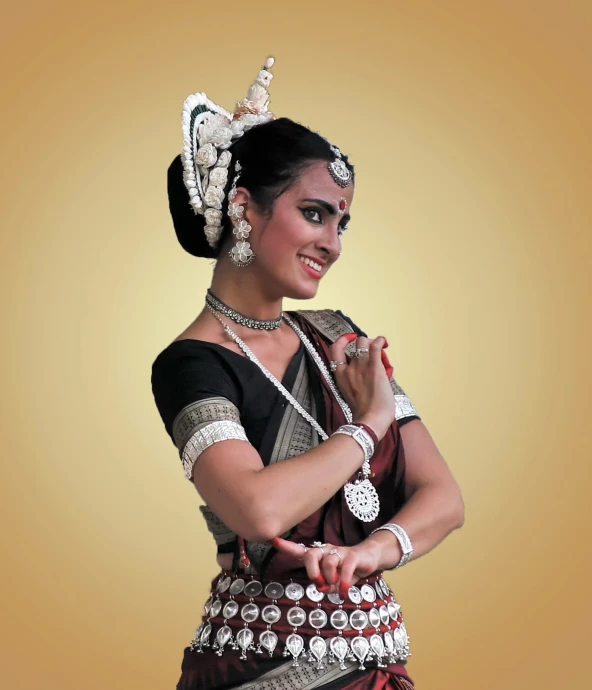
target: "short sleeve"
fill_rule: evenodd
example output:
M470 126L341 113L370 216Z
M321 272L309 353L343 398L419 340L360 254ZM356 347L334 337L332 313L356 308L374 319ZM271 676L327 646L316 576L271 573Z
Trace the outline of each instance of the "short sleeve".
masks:
M411 402L408 396L403 389L398 383L392 375L390 381L395 398L396 408L395 416L399 427L414 419L421 419L415 408ZM350 325L354 332L361 336L368 337L366 333L359 328L349 317L339 310L335 312L340 316Z
M248 441L240 419L240 391L232 371L222 356L206 346L200 346L195 342L191 351L170 347L161 352L152 365L151 385L156 405L166 430L177 449L184 468L187 479L192 479L194 463L201 452L213 443L233 438ZM182 348L183 341L178 341L177 348Z

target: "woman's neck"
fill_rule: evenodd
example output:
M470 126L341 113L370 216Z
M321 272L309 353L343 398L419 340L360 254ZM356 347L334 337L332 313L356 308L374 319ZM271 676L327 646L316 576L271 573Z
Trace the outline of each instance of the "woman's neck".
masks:
M243 315L256 319L266 320L278 318L282 312L282 298L272 297L257 278L256 273L247 268L238 268L228 264L219 262L214 271L210 290L217 298L236 311Z

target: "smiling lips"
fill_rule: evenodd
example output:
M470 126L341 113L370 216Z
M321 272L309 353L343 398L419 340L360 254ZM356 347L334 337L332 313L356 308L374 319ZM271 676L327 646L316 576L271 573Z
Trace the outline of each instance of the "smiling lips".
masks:
M303 264L306 271L313 277L320 280L323 265L306 256L298 255L299 261Z
M321 272L323 265L319 263L308 257L299 254L299 258L304 264L309 265L319 272Z

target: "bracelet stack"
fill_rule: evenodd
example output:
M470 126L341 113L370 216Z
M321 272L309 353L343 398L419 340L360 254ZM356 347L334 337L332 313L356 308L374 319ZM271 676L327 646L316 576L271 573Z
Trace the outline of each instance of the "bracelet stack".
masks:
M413 551L413 549L411 541L405 530L399 525L395 523L387 523L372 531L371 535L381 530L387 530L396 536L400 544L403 554L398 564L389 570L395 570L406 564L409 560Z
M356 440L362 448L364 452L364 465L368 464L368 475L369 473L369 462L375 450L375 443L372 437L362 425L354 424L353 423L340 426L332 435L341 434L345 434L350 436ZM363 466L362 472L364 472L364 468Z
M344 493L348 507L354 516L363 521L368 522L374 521L378 516L380 508L379 495L369 479L370 473L370 461L375 449L375 443L368 431L361 426L353 424L346 424L339 427L332 435L342 434L349 435L357 441L364 451L364 460L358 478L354 483L348 482L344 487Z

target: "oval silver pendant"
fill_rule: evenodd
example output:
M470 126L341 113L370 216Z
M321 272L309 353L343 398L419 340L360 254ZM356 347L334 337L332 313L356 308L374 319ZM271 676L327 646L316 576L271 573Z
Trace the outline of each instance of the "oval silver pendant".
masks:
M383 605L380 606L379 611L380 616L382 624L385 625L389 625L390 621L390 617L387 606L383 604Z
M321 637L316 635L309 641L309 648L312 654L318 662L317 669L323 669L322 661L325 656L327 652L327 646L326 641Z
M269 624L273 624L280 620L281 616L281 612L278 606L272 604L264 607L261 613L261 617L263 621Z
M278 637L276 633L270 630L266 630L261 633L259 637L259 644L269 652L269 656L272 656L278 642Z
M292 607L286 614L289 625L293 627L298 627L303 625L306 620L306 612L300 607Z
M390 589L387 584L385 580L381 578L379 581L381 587L385 598L390 596L391 594Z
M359 636L353 638L350 643L351 648L353 653L357 657L360 662L359 670L366 670L363 664L364 660L368 654L370 647L369 642L363 636Z
M380 508L379 498L375 488L367 478L361 481L354 483L349 483L344 486L344 492L347 504L350 510L355 517L365 522L370 522L376 519L378 516Z
M371 626L378 629L381 624L381 619L378 611L376 608L372 608L368 613L369 621Z
M353 629L360 631L366 628L368 624L368 616L365 612L360 609L353 611L350 615L350 624Z
M202 646L208 646L209 644L209 638L211 634L212 628L211 624L207 623L204 628L201 634L201 639L200 641Z
M253 640L253 632L248 628L243 628L237 633L236 638L237 643L244 653L250 646ZM247 658L244 655L243 658Z
M262 592L263 588L262 583L256 580L252 580L246 584L244 588L244 594L249 597L257 597Z
M286 646L288 650L292 655L294 659L294 666L299 666L297 660L299 656L302 652L304 648L304 640L299 634L291 633L286 640Z
M253 603L249 603L244 605L241 612L241 616L244 621L248 623L254 622L259 616L259 607Z
M394 651L394 645L393 640L390 633L386 633L383 635L383 639L387 653L390 655L392 655Z
M387 607L391 620L395 621L398 617L400 609L400 606L391 601L392 602L388 602Z
M306 589L306 594L307 598L316 603L320 602L324 599L325 595L323 592L318 591L315 584L313 583L308 585Z
M312 627L318 630L326 626L328 619L326 612L322 608L318 608L311 611L308 618L311 626Z
M348 592L348 596L351 602L357 605L361 603L362 597L360 590L355 586L351 586Z
M229 619L234 617L238 613L239 607L236 601L230 600L223 606L222 614L225 619Z
M221 652L226 643L230 640L232 635L232 631L231 631L230 627L225 625L218 630L216 636L216 640L218 644Z
M340 636L331 638L329 646L331 651L338 660L340 664L340 669L345 670L345 666L344 661L347 655L348 651L348 647L347 640Z
M343 630L347 626L349 619L347 613L342 609L338 609L331 614L330 621L332 627L338 630Z
M382 660L385 655L385 646L382 637L378 634L373 634L370 639L370 647L376 658L377 664L380 667L384 667Z
M285 591L286 597L293 601L298 601L303 598L305 593L304 589L301 584L295 583L291 583L286 586Z
M220 599L216 598L211 607L210 614L213 618L217 616L220 612L222 608L222 604Z
M234 596L239 594L243 591L245 584L244 579L240 578L234 580L231 585L229 589L229 593Z
M266 585L264 592L266 596L271 599L274 600L280 599L284 594L284 588L281 583L275 582L271 582Z
M373 603L376 599L376 593L373 587L368 584L364 584L360 589L362 597L366 602Z
M207 601L205 604L204 609L206 615L208 615L210 613L213 602L213 596L211 596Z
M231 578L227 576L220 582L219 583L217 589L217 593L222 593L226 592L229 588L231 583Z

